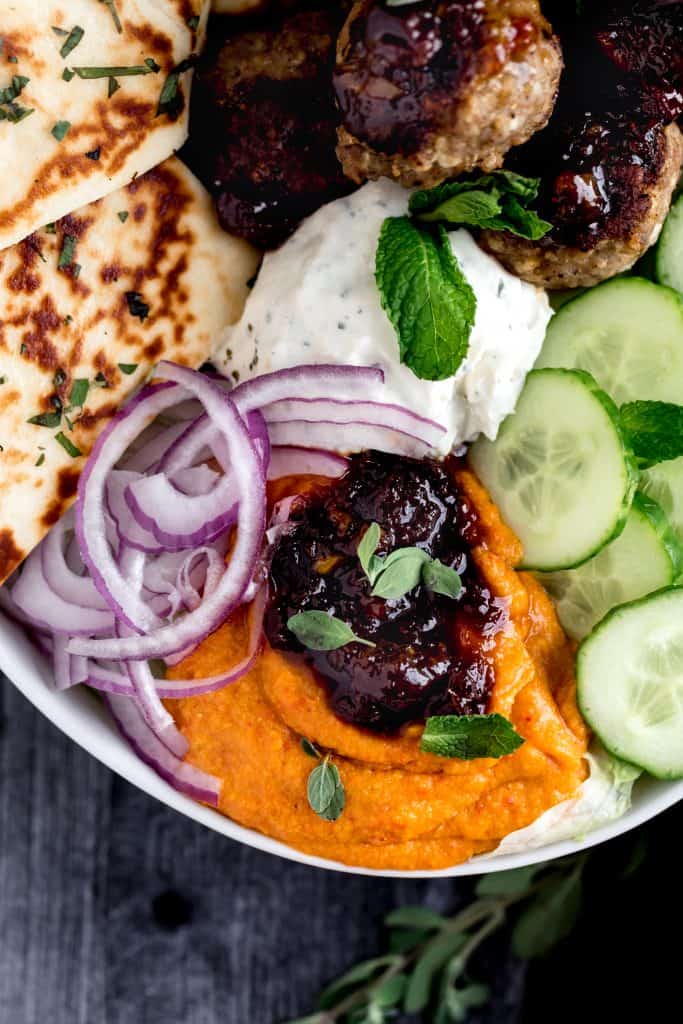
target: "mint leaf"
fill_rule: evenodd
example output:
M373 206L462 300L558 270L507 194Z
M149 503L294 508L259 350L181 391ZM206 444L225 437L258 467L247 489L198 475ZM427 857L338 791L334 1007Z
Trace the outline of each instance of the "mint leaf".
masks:
M420 746L421 751L443 757L467 760L483 757L499 758L515 751L524 741L507 719L496 713L483 715L445 716L435 716L427 719Z
M357 548L357 555L362 568L371 584L374 584L382 566L382 559L375 557L375 553L379 544L381 537L381 530L378 524L374 522L369 526L364 535Z
M462 589L462 581L456 570L446 565L437 559L431 559L422 566L422 581L426 587L434 593L455 599L460 596Z
M683 456L683 406L661 401L636 401L623 405L620 410L620 421L641 468L647 468L660 462L671 460Z
M356 636L349 626L341 620L322 611L311 610L302 612L290 617L287 624L288 628L302 644L312 650L325 651L335 650L351 642L357 642L373 648L375 644Z
M553 226L528 207L537 198L540 181L535 178L527 178L509 171L496 171L490 174L447 182L428 190L417 191L411 198L409 208L412 214L419 219L491 230L506 230L530 240L542 238Z
M421 582L423 565L430 561L429 556L421 549L414 547L398 548L384 559L375 584L372 591L372 595L388 600L397 600L415 588Z
M328 756L324 761L311 771L308 779L307 790L308 801L312 810L321 817L329 821L335 821L340 817L345 805L345 792L337 766L331 763Z
M398 336L400 360L421 379L440 380L453 376L466 356L476 308L476 298L455 257L445 230L439 224L436 234L415 224L407 217L386 218L380 233L376 255L375 274L382 304Z

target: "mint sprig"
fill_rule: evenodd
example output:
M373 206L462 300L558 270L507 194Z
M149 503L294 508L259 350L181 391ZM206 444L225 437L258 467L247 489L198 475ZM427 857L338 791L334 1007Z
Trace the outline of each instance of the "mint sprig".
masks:
M442 380L455 375L466 356L476 311L476 297L453 252L446 232L440 224L434 231L404 216L385 219L379 236L375 265L375 275L382 305L397 334L401 362L408 366L420 379Z
M491 714L455 716L457 715L435 716L427 719L420 746L421 751L442 757L469 760L485 757L498 758L512 753L522 745L524 741L508 720L499 714Z
M623 405L620 410L620 421L635 455L641 468L645 469L663 461L667 461L683 456L683 406L672 403L657 401L634 401Z
M506 230L521 237L534 241L541 239L553 227L529 207L537 198L541 179L524 177L509 171L500 170L487 174L444 183L431 189L418 191L411 196L409 208L414 217L426 222L434 221L455 226L463 226L498 231Z

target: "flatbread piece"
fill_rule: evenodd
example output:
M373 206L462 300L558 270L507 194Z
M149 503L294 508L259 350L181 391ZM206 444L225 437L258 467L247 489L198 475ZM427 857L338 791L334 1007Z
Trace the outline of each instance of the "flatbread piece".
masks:
M16 567L73 501L82 464L100 429L161 358L199 367L210 355L218 332L239 318L258 256L247 244L224 233L218 225L209 195L181 162L174 157L121 190L83 208L0 253L0 583Z

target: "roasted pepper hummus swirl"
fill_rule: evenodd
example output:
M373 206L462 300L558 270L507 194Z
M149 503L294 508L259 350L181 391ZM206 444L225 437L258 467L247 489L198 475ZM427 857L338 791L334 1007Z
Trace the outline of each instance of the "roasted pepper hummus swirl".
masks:
M324 686L299 656L265 647L252 670L233 685L211 694L167 702L190 745L188 761L223 780L219 811L235 820L312 855L370 868L408 870L444 868L494 848L504 836L531 823L547 809L574 793L587 774L584 758L588 734L576 708L573 651L560 626L550 600L532 576L515 571L522 549L471 472L460 468L456 480L478 516L478 541L470 555L490 591L508 604L506 626L495 636L490 652L494 683L487 710L506 716L525 741L515 752L499 759L456 760L419 752L423 724L411 723L393 735L376 734L342 720L330 707ZM245 615L230 620L169 675L194 678L214 675L236 663L248 643ZM313 763L300 744L303 736L333 757L347 792L344 812L334 823L318 817L308 805L305 785Z

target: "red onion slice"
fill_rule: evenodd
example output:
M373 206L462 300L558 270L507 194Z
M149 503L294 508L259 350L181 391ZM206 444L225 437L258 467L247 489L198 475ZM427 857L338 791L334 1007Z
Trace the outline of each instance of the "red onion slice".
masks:
M186 420L168 425L157 422L153 423L142 432L139 438L135 440L122 459L119 468L142 474L153 470L164 457L169 449L186 430L188 425Z
M265 482L262 464L241 417L227 394L206 377L185 368L164 363L159 366L160 374L196 395L225 439L229 453L238 507L236 540L227 569L218 587L197 610L172 623L147 630L148 635L97 640L75 638L70 645L70 653L116 660L144 660L166 656L195 644L215 630L241 601L256 567L265 529ZM102 468L95 473L92 469L82 489L81 508L81 523L98 523L102 514L97 502L94 514L85 507L91 486L101 499L100 489L104 484ZM111 453L106 451L106 437L91 463L105 467L104 474L111 469ZM165 395L157 392L150 396L160 404Z
M135 481L143 478L140 473L123 470L112 471L106 484L105 495L107 510L113 521L120 541L126 545L152 555L161 553L165 550L156 537L137 522L127 503L125 495L129 485Z
M73 506L52 528L41 545L42 571L48 586L62 600L74 605L109 612L108 605L97 590L89 576L84 576L85 567L77 551L70 556L79 563L79 572L72 568L67 562L66 552L75 529L74 511Z
M145 721L134 700L114 693L102 694L121 733L140 758L151 767L172 786L179 791L195 799L213 806L217 806L221 785L220 781L176 757L154 734Z
M219 690L241 678L251 669L261 649L263 640L263 622L267 600L267 589L264 585L257 593L250 609L250 627L248 649L244 658L230 669L220 675L199 679L161 680L157 682L157 691L162 698L181 698L195 696Z
M67 649L68 639L65 635L53 635L52 654L55 686L57 690L63 691L75 685L85 682L88 676L88 659L70 656Z
M100 692L107 693L114 693L135 698L135 691L129 675L116 670L110 669L93 662L89 662L89 670L86 682L88 686Z
M288 476L301 475L317 475L332 478L336 478L342 475L348 467L348 460L324 450L297 447L280 446L272 448L268 472L268 479L273 480Z
M37 628L71 636L87 636L111 633L114 627L114 617L111 611L77 605L66 601L49 587L43 572L43 548L37 547L27 558L11 592L12 600L16 606L29 620Z
M136 592L125 578L111 550L106 534L105 491L108 477L125 452L141 431L152 420L183 397L183 392L173 381L148 385L123 409L110 422L99 437L87 462L79 482L76 510L76 527L82 556L98 589L119 619L130 627L148 633L161 626L161 621L144 602L140 592Z
M189 744L177 727L172 716L164 707L159 696L155 679L147 662L127 662L127 668L139 708L148 726L169 751L179 758L183 758L189 749Z
M264 407L263 414L268 425L296 420L321 422L330 421L352 425L366 423L399 431L419 438L432 447L437 447L446 431L443 426L400 406L375 402L343 401L334 399L298 398L281 400Z
M387 452L418 458L424 457L430 453L432 447L422 439L399 430L370 423L357 422L352 424L329 421L319 421L294 420L287 422L271 424L269 428L271 443L275 446L279 445L330 449L347 453L369 449L376 449Z
M239 385L231 393L231 397L240 412L244 415L253 409L262 409L269 404L285 399L315 397L319 399L366 399L370 387L383 384L384 374L380 367L321 365L303 365L288 369L277 371L254 378Z
M125 499L137 523L145 530L152 533L165 550L174 551L185 550L209 543L224 534L235 522L237 511L235 484L231 476L222 476L216 486L207 494L192 496L183 493L174 486L166 475L159 473L151 476L140 477L126 488Z

